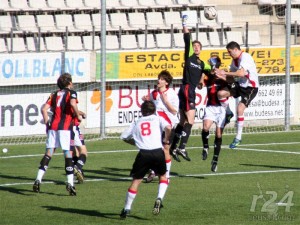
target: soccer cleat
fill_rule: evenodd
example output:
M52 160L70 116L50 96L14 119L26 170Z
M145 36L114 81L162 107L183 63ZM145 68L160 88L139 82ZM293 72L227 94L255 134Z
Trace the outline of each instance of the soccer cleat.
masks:
M190 161L191 161L191 160L188 155L187 151L184 149L179 149L179 148L176 150L178 154L182 156L185 160Z
M225 125L229 124L231 119L234 115L231 110L229 113L226 113L225 118Z
M235 137L233 141L229 146L229 148L233 149L237 147L241 142L242 141L236 138Z
M156 176L154 172L151 171L148 176L148 177L144 179L145 183L149 183L153 181L155 176Z
M40 191L40 184L41 184L39 180L35 180L34 184L33 185L33 191L39 193Z
M153 211L152 211L154 215L158 215L160 213L160 209L163 207L161 198L157 198L154 205Z
M125 209L123 208L120 214L120 219L126 219L126 217L130 214L130 210L129 209Z
M77 179L79 184L83 183L84 179L84 178L83 174L81 170L79 170L77 166L74 166L74 173Z
M182 162L181 161L177 153L177 149L175 149L171 151L171 154L174 159L178 162Z
M74 186L73 186L69 183L67 183L66 188L66 189L69 193L71 196L76 196L76 190Z
M209 149L207 148L203 148L202 155L202 160L206 160L208 155L208 151Z
M213 172L217 172L217 167L218 169L217 165L218 161L213 160L211 163L211 171Z

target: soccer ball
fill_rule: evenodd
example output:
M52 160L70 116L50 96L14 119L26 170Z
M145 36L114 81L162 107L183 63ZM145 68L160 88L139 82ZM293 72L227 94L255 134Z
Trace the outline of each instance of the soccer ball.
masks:
M217 16L217 9L216 11L215 7L206 7L204 10L204 15L206 19L211 20L215 19Z
M8 149L7 148L3 148L2 151L3 153L7 153L8 151Z

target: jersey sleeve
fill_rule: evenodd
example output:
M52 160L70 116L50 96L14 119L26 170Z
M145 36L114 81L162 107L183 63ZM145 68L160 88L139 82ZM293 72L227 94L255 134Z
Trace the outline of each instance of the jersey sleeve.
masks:
M178 113L179 105L179 101L178 94L174 91L170 97L170 102L173 107L177 109L176 110Z
M247 54L244 54L243 52L242 60L241 60L239 69L243 68L247 74L248 73L249 73L251 65L255 64L254 63L254 62L251 56Z
M52 100L53 98L56 93L57 92L52 92L49 96L45 104L52 106Z
M131 124L127 129L123 131L120 137L121 140L128 140L133 138L133 129L136 124L135 122Z
M161 117L159 117L160 123L161 132L163 132L166 126L170 126L170 125L166 120Z
M203 61L203 73L207 75L210 75L212 69L210 64L207 63Z
M73 90L70 90L70 95L71 99L76 99L77 104L78 103L77 96L77 92Z
M187 60L193 53L192 43L190 33L184 33L184 37L185 49L184 59Z

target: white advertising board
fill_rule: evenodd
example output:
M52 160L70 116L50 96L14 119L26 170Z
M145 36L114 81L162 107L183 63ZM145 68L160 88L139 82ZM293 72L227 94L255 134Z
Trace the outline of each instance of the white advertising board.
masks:
M40 109L47 99L50 93L37 93L33 94L20 94L0 95L0 137L10 136L33 135L38 135L45 134L45 126L41 122L42 117ZM137 82L134 84L117 84L109 88L106 92L106 119L105 123L106 127L128 126L130 124L140 116L140 106L142 103L142 96L153 90L153 87L141 87ZM275 85L262 85L257 96L253 101L245 112L245 120L275 119L284 118L285 96L285 88L283 84ZM79 108L83 110L80 106L86 105L87 115L86 124L86 128L100 128L100 100L101 98L99 90L83 93L78 93L79 103ZM196 107L196 116L195 121L200 122L203 117L206 101L206 92L204 88L203 90L197 90ZM291 117L294 117L295 103L298 100L293 97L295 95L295 84L292 84L290 89L291 97L290 107ZM235 99L230 98L230 107L235 112ZM174 88L178 92L178 86Z
M0 95L0 137L11 136L34 135L41 135L45 134L46 129L45 125L41 122L42 118L41 109L42 105L46 102L50 94L51 93L37 93L33 94L22 94L4 95ZM78 92L79 105L83 101Z
M0 136L15 136L24 135L45 134L45 125L41 123L42 116L40 111L41 107L46 101L50 94L14 94L12 95L0 95L0 114L1 118L0 123Z
M73 75L73 83L84 82L90 82L93 77L95 73L95 70L91 70L91 53L85 52L67 52L64 59L62 53L37 53L15 54L4 54L0 55L0 86L24 85L52 83L55 84L58 77L61 73L62 64L65 63L65 71Z
M106 127L123 126L127 126L130 124L140 116L140 106L142 102L142 96L153 90L153 87L142 87L137 83L130 85L117 84L110 88L106 92L106 119L105 123ZM245 120L273 119L274 118L284 118L284 103L285 93L283 84L270 85L272 86L263 85L259 88L259 92L249 107L245 112ZM88 117L87 124L87 128L94 128L100 126L100 91L98 90L87 92L87 111ZM205 88L201 90L196 89L197 94L196 101L196 115L195 122L200 122L203 117L206 100L206 91ZM236 100L233 98L229 98L231 111L236 111ZM294 98L291 98L291 116L293 116L294 104ZM291 85L291 96L294 96L294 85ZM177 92L179 87L174 87Z

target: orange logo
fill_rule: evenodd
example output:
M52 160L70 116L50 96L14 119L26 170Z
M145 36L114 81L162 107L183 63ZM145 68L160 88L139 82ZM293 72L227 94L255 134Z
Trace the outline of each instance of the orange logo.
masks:
M96 109L97 112L100 108L101 100L101 91L98 89L94 89L93 92L93 94L91 98L91 102L92 104L96 104L98 105ZM112 92L112 87L110 86L106 86L106 93L105 91L106 97L106 107L105 112L109 112L113 104L113 102L111 98L108 98L111 96Z

